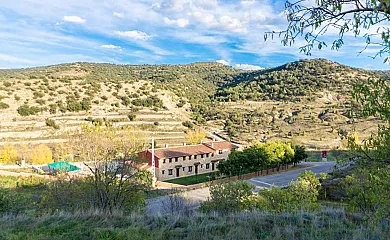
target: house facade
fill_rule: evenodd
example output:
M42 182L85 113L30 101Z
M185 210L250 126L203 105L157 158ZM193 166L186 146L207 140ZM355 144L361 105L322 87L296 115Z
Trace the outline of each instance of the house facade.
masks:
M227 159L230 152L239 148L238 146L226 141L215 141L211 142L195 145L184 146L178 147L170 147L155 149L155 171L157 180L161 181L170 179L183 177L212 172L217 170L216 167L218 165L219 161ZM149 167L147 168L151 170L152 158L152 153L150 149L140 154L141 156L147 159Z

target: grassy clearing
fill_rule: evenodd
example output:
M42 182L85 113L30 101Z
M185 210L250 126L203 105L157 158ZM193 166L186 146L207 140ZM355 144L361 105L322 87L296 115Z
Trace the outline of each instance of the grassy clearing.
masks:
M357 216L346 214L343 210L327 209L317 213L284 214L278 215L255 212L249 213L242 213L226 216L196 214L167 216L163 217L133 216L127 216L119 215L109 216L93 212L81 214L65 214L61 213L39 217L18 216L14 217L5 216L0 219L0 239L120 239L202 239L300 239L305 240L342 239L388 239L388 231L390 231L390 225L387 221L376 225L370 225L364 222Z
M210 181L211 177L212 174L216 174L214 173L204 173L206 174L201 174L185 177L175 179L167 180L165 182L177 184L184 185L190 185L195 184L202 183Z

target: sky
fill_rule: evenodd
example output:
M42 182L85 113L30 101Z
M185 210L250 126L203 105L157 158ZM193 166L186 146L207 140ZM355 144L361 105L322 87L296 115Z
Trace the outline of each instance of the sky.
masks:
M337 51L327 48L312 51L312 56L307 56L299 52L299 47L304 41L299 41L290 47L283 46L278 38L264 42L264 32L283 30L288 26L284 12L284 1L274 0L100 0L0 0L0 68L17 68L49 65L82 61L91 62L106 62L120 64L183 64L195 62L217 62L247 70L275 67L288 62L309 58L324 58L351 66L369 69L390 69L390 65L383 63L383 57L371 58L379 50L373 47L360 54L359 53L364 47L365 38L359 37L347 36L343 47ZM322 37L331 43L338 35L331 32Z

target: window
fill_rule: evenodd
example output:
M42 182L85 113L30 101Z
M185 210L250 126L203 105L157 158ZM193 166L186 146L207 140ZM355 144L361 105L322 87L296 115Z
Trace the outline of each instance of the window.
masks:
M162 170L162 174L165 174L165 170Z
M178 157L175 157L175 162L178 162Z
M210 168L210 164L208 163L206 163L206 169L209 169Z
M163 159L163 163L165 164L166 163L166 159Z
M192 156L189 156L189 160L191 160Z
M173 169L168 169L168 175L173 175Z
M183 161L185 161L187 157L185 155L183 158Z
M183 171L185 171L185 167L183 167Z
M197 159L197 155L194 155L194 159Z
M169 163L172 163L172 158L169 158Z
M209 153L207 153L206 155L207 159L209 157Z
M224 152L221 150L219 150L219 154L222 154Z
M201 168L203 168L203 164L201 164Z
M211 157L214 157L214 153L213 154L212 152Z
M193 167L191 166L188 167L188 172L192 172Z
M205 157L204 156L204 154L201 154L201 158Z

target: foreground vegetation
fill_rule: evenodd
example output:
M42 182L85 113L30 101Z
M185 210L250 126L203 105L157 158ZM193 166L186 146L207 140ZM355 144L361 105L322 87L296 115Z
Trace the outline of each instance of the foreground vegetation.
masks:
M388 222L382 222L374 226L363 221L359 215L349 214L340 209L324 209L314 213L276 214L269 214L257 212L242 213L231 215L200 214L178 215L172 215L163 217L134 215L130 216L117 215L107 216L98 212L77 213L73 214L59 213L39 217L19 216L5 216L0 219L0 239L64 239L68 240L75 239L138 239L142 240L153 239L256 239L293 239L310 240L337 239L342 240L351 239L362 240L387 239L390 226Z

